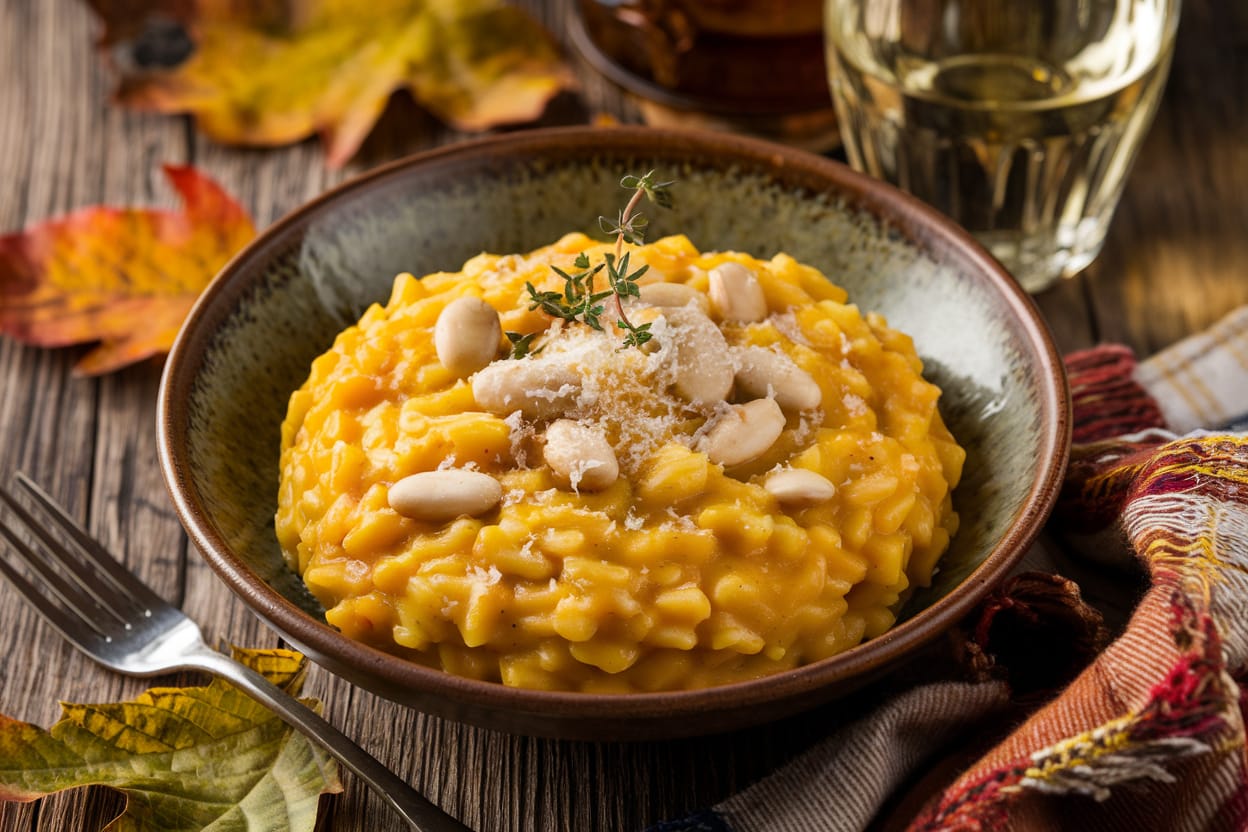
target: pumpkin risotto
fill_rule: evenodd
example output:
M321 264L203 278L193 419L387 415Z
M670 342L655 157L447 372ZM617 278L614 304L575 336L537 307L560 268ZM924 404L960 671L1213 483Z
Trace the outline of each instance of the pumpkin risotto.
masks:
M759 677L831 656L887 630L907 589L927 584L958 523L950 501L965 457L936 410L940 389L925 381L910 338L846 302L846 293L816 270L781 254L766 262L738 253L700 253L681 235L629 249L633 264L650 266L624 309L633 322L650 323L651 341L623 349L611 312L602 313L603 332L532 310L526 282L541 291L563 288L551 265L567 270L582 251L600 261L609 247L574 233L527 255L479 255L455 273L397 277L387 306L374 305L313 364L307 382L292 396L283 429L277 534L290 563L325 607L328 622L353 638L455 674L529 688L602 692L653 691L701 687ZM530 355L509 357L516 334L532 334Z

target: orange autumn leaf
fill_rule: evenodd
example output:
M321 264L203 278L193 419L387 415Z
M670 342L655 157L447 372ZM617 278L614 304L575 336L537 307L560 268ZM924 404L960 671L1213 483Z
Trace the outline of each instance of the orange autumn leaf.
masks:
M327 143L328 163L335 168L353 156L396 90L406 89L435 116L460 130L473 131L539 118L550 98L572 82L548 34L522 11L499 0L295 0L241 3L236 0L87 0L107 24L103 42L123 73L117 98L125 105L169 113L193 113L205 134L225 143L269 146L290 143L319 132Z
M93 207L0 238L0 332L27 343L48 348L99 342L74 368L77 374L98 375L167 351L196 298L220 268L256 234L249 216L221 187L191 167L164 166L164 173L185 204L179 212L152 209Z

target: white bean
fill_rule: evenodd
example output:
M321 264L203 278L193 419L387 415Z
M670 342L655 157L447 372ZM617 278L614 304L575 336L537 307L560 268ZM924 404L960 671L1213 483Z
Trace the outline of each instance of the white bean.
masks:
M786 424L786 419L778 404L771 398L762 398L740 405L736 405L719 417L711 429L701 440L700 448L712 462L730 466L741 464L756 459L764 454L780 436Z
M793 411L809 410L819 406L822 399L822 390L811 375L799 367L787 356L762 347L744 347L732 349L732 357L737 367L735 379L738 392L757 398L772 396L783 409Z
M669 325L667 337L672 343L675 366L675 388L678 394L695 405L712 405L726 399L733 384L733 368L728 351L728 346L719 328L703 314L690 308L684 307L665 310L664 315Z
M706 294L687 284L666 283L659 283L647 284L640 286L640 301L646 305L663 308L671 308L684 307L693 301L703 313L709 312L709 301Z
M404 516L428 522L444 522L463 515L478 516L491 510L500 502L503 492L501 484L493 477L483 473L456 469L448 469L411 475L398 481L389 489L388 498L391 508Z
M458 376L465 377L488 365L498 353L502 333L499 315L493 307L479 298L471 296L462 296L450 302L439 315L434 330L434 346L440 362Z
M600 491L610 486L618 479L619 469L617 458L603 431L599 428L582 425L572 420L562 419L549 424L545 433L544 457L547 464L564 485L578 491Z
M763 320L768 314L768 306L761 284L750 270L736 262L725 262L711 270L708 276L711 305L716 315L723 321L744 322L755 322Z
M496 415L505 416L518 410L526 417L532 419L546 418L566 412L576 401L581 391L581 378L575 370L565 364L541 359L527 358L494 362L474 375L471 384L475 400L480 407Z
M782 504L797 507L814 505L832 499L836 492L835 485L821 474L805 469L783 469L768 476L763 487Z

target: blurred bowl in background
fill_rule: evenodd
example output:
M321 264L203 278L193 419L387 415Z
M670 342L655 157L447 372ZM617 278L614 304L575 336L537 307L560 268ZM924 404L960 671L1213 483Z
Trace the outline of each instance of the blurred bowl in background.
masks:
M659 127L694 127L746 134L820 152L838 147L840 138L827 80L822 33L822 0L580 0L569 22L572 44L596 71L635 97L648 124Z

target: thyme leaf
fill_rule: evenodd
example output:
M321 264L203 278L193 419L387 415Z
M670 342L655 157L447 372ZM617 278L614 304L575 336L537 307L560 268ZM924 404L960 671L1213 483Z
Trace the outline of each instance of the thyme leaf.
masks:
M539 333L535 333L523 334L506 330L504 334L508 339L511 344L511 351L508 357L514 359L522 358L531 353L540 352L540 348L536 351L532 350L532 345L534 340Z

